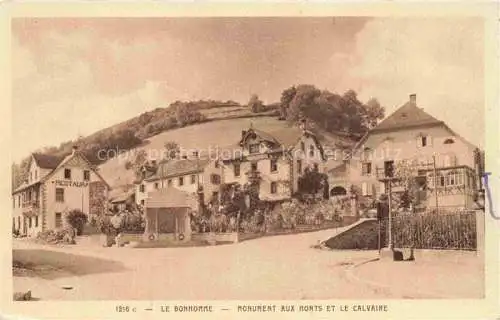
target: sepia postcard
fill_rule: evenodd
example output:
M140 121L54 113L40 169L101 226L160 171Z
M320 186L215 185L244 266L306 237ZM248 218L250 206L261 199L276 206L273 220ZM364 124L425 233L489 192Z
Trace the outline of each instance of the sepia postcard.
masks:
M12 3L4 5L2 65L5 71L3 111L4 172L2 231L2 296L0 319L24 319L261 318L443 318L500 319L499 288L498 206L499 34L498 9L493 2L461 4L405 3L216 4L122 3Z

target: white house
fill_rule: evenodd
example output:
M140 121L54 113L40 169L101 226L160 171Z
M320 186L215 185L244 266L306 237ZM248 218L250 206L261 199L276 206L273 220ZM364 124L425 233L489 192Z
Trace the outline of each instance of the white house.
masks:
M12 192L13 210L13 228L23 234L34 237L38 232L64 227L64 213L76 208L89 215L100 215L105 213L109 186L91 163L74 147L72 153L65 157L59 157L41 154L32 154L26 179L24 183Z

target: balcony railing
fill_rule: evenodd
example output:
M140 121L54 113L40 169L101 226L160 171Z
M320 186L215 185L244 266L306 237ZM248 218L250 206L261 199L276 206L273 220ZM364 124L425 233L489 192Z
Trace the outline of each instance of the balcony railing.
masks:
M24 208L38 208L39 206L38 202L37 200L33 200L31 201L26 201L22 203L21 207Z

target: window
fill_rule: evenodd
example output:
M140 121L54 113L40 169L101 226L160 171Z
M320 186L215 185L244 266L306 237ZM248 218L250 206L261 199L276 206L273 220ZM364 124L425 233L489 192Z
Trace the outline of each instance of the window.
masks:
M372 163L370 162L364 162L366 163L362 163L362 175L366 176L371 175L372 171Z
M212 192L212 200L217 201L218 201L219 195L220 194L216 191Z
M38 216L35 216L35 227L38 227L39 225L39 221Z
M368 182L363 182L362 185L361 191L363 196L368 196L372 195L372 186L367 183Z
M214 164L215 169L216 168L219 168L220 165L218 160L216 160Z
M215 185L217 185L221 183L221 179L220 175L216 174L211 174L210 179L211 183Z
M19 221L17 221L18 225L18 229L22 228L21 227L21 218L19 215L17 220Z
M179 177L179 186L183 186L184 184L184 177Z
M143 198L140 202L143 207L145 205L145 201Z
M36 181L38 178L37 170L34 171L34 177Z
M57 228L61 228L62 226L62 214L60 212L56 212L58 213L55 213L55 227Z
M317 163L314 163L313 168L314 172L319 172L319 167Z
M191 184L195 184L196 182L196 175L191 175Z
M384 164L384 173L385 177L393 177L394 173L394 161L385 161Z
M270 162L270 171L272 172L276 172L278 170L278 166L277 161L276 159L271 159Z
M56 202L64 202L64 189L62 188L56 188Z
M297 160L297 170L298 174L302 174L302 160Z
M441 176L440 174L438 182L439 184L439 186L444 187L445 185L445 178L442 174Z
M15 208L15 198L13 198L13 208Z
M313 145L310 145L309 155L310 157L314 157L315 149Z
M18 207L21 207L21 197L19 194L18 199Z
M447 174L447 185L452 186L459 185L463 185L464 183L463 173L457 171L453 171Z
M251 144L249 147L249 151L251 154L256 153L258 153L260 151L260 147L259 144Z
M155 189L159 189L159 184L157 181L155 184L154 182L154 187Z
M34 173L30 172L30 181L34 180L33 179L33 174Z
M431 139L428 135L422 134L420 134L417 138L417 146L420 147L425 147L430 145L431 143Z
M240 163L234 163L233 168L234 172L234 176L237 177L239 177L241 173L241 167Z
M300 147L303 152L305 152L305 145L304 141L301 141L300 143Z
M145 192L145 186L146 185L142 184L140 186L140 192L143 193Z
M83 180L86 181L90 181L90 171L88 170L84 170L83 173Z
M71 179L71 169L65 169L64 171L64 175L65 179Z
M28 220L28 227L31 228L32 228L32 217L29 217Z
M258 167L256 162L252 162L251 165L251 171L257 171Z
M172 179L168 179L167 181L167 185L170 186L172 185Z
M270 190L271 194L276 194L277 192L277 183L275 182L271 182L270 186Z
M449 138L445 140L444 143L445 144L453 144L454 142L454 140L450 138Z

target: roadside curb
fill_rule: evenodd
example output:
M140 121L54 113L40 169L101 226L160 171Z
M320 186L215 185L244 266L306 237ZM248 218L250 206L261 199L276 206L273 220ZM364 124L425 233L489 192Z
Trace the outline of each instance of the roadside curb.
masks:
M387 294L392 295L394 294L394 290L389 285L374 281L361 278L355 274L355 269L369 263L375 262L380 260L380 258L371 258L373 259L366 260L356 264L351 265L345 269L345 273L348 279L352 281L360 283L366 285L370 287L376 291L381 291ZM406 297L400 299L452 299L455 297L444 297L443 295L430 292L426 291L417 290L414 294L402 295Z

